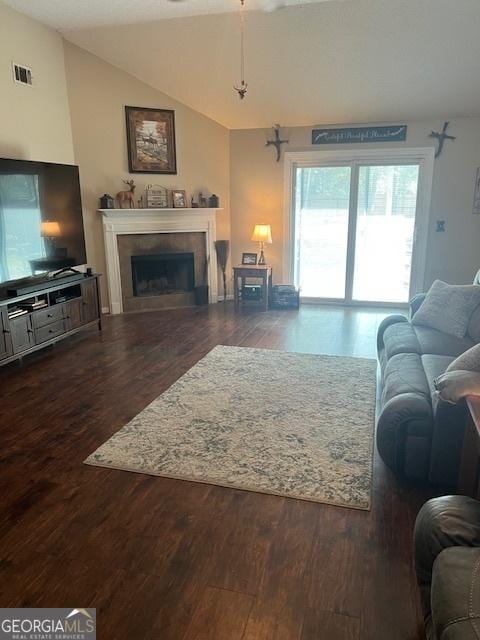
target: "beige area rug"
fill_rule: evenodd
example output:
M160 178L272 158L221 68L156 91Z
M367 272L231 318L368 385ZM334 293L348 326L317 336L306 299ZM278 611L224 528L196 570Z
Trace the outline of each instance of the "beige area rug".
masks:
M367 359L314 355L238 347L218 346L85 460L87 464L327 503L361 509L370 509L376 374L376 361Z

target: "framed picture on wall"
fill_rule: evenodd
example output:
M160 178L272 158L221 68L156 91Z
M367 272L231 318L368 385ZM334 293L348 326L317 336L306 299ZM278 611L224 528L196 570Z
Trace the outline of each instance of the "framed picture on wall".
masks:
M176 174L175 119L174 110L147 108L125 106L126 117L127 141L129 172L136 173Z

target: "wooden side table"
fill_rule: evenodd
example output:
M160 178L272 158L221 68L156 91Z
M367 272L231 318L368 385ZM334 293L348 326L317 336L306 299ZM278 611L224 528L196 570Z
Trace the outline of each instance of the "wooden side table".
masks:
M260 308L264 311L268 310L269 299L272 282L272 268L267 265L240 265L234 267L234 305L235 311L239 311L242 301L242 294L245 284L246 278L255 278L261 280L261 295Z
M458 483L458 489L460 493L476 498L480 498L480 397L476 396L467 396L466 401L468 410L468 414L464 437Z

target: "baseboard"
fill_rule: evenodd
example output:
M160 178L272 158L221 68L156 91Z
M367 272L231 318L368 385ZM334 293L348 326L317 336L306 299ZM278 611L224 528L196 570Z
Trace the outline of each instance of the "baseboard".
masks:
M218 295L218 302L223 302L225 299L226 298L222 295ZM226 300L233 300L234 298L233 294L227 294Z
M110 312L110 311L109 307L102 307L101 309L101 313L104 314L109 314Z

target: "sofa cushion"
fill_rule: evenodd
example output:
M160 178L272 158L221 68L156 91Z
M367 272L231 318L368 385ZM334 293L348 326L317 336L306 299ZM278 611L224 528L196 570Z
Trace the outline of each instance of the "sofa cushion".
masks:
M430 401L431 392L425 374L420 355L407 353L408 354L398 354L389 359L385 367L383 379L382 406L397 395L409 393L416 393L426 398Z
M480 548L450 547L440 553L434 563L431 595L432 617L434 631L436 640L477 640L480 636Z
M423 325L457 337L462 338L466 335L470 319L475 309L480 303L480 287L476 285L450 285L439 280L435 280L420 307L411 320L414 325Z
M427 354L421 357L422 363L431 394L435 393L436 389L434 380L443 374L449 366L454 360L451 356L447 356Z
M419 344L421 354L429 354L449 356L454 358L472 347L474 343L469 337L461 338L456 337L431 328L420 326L413 327Z
M388 326L383 335L383 340L385 347L385 355L387 360L396 355L402 353L421 353L421 348L415 331L410 322L402 322Z

